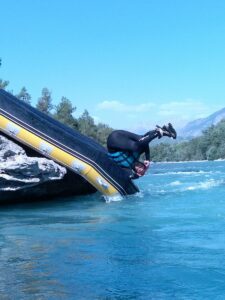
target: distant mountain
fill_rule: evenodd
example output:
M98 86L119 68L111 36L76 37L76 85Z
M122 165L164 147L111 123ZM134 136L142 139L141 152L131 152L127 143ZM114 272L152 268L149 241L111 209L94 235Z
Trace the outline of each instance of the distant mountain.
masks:
M185 138L191 138L199 136L203 133L201 132L206 129L212 125L216 125L218 123L223 119L225 119L225 108L222 109L216 112L205 118L198 119L188 123L185 127L180 130L178 134L182 137Z

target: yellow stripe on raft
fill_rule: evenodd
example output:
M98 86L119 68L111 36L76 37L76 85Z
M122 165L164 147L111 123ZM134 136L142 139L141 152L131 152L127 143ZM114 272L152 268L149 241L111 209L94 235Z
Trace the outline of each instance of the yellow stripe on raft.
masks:
M68 153L52 144L21 127L15 123L0 114L0 130L13 137L23 143L30 146L45 155L67 167L71 169L83 177L98 190L104 195L111 196L118 195L119 193L107 180L103 178L99 172L95 170L92 166L87 163Z

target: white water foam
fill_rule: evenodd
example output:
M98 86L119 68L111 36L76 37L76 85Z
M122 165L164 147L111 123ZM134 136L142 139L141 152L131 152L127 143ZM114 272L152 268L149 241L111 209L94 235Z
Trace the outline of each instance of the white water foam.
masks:
M180 186L182 183L179 181L174 181L169 184L167 185L172 186Z
M197 171L180 171L174 172L158 173L154 174L154 173L151 175L155 176L159 176L176 175L194 175L211 174L219 174L222 172L216 171L204 171L201 170Z
M159 162L155 162L155 164L181 164L188 163L186 164L197 163L205 163L210 161L207 160L198 160L194 161L167 161L169 162L165 161Z
M106 203L108 203L122 201L124 197L118 194L117 195L111 196L103 196L105 200Z
M211 188L216 187L222 184L224 184L224 180L217 180L211 179L209 180L197 183L193 185L189 186L185 188L184 187L184 191L202 190L206 190Z

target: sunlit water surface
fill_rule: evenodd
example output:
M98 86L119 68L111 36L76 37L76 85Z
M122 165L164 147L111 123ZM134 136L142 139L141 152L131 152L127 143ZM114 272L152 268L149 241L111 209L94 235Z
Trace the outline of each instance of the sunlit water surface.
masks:
M1 269L0 282L0 299L196 299L225 299L225 162L219 162L208 162L153 164L148 175L136 182L142 190L139 194L125 198L121 201L105 202L101 195L97 194L89 196L54 200L41 203L21 205L0 208L0 265Z

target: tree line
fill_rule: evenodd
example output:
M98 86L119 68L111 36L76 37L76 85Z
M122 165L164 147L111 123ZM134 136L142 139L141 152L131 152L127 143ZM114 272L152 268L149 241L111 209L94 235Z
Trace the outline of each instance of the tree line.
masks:
M208 160L225 159L225 120L223 120L215 126L213 125L204 131L202 135L191 140L172 144L164 143L157 144L151 147L151 159L154 161L180 161L203 160ZM113 129L104 123L95 124L94 120L86 109L81 116L75 117L76 108L69 99L63 96L58 104L54 105L51 93L48 88L43 88L40 96L37 101L36 108L63 123L85 135L91 137L104 146L106 146L107 137L111 133ZM31 105L31 96L25 87L22 87L19 93L14 95L19 99ZM0 88L6 89L10 82L0 79ZM0 60L0 67L1 65L1 58Z
M204 160L208 160L225 159L225 120L223 120L216 125L211 125L208 129L204 130L201 136L191 139L193 140L178 143L176 144L164 144L166 143L159 144L151 148L151 156L153 161L183 161Z

